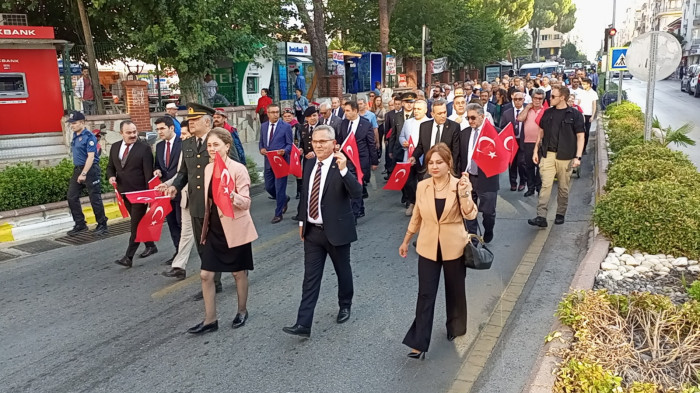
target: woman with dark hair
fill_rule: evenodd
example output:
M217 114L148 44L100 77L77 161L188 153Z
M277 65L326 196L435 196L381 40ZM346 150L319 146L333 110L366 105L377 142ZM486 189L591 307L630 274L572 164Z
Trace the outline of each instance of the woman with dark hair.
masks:
M305 118L303 114L310 104L307 98L301 94L303 94L301 89L297 88L295 91L296 96L294 100L294 112L298 122L303 125Z
M463 261L463 250L468 241L468 237L463 220L476 218L478 212L475 204L471 197L472 186L466 173L459 179L452 174L453 160L449 147L444 143L438 143L425 154L426 166L430 177L419 182L417 186L415 205L409 225L399 251L401 257L407 257L409 243L415 233L419 233L417 241L419 290L414 321L402 342L413 350L407 356L416 359L422 359L430 344L435 304L440 278L440 271L444 270L447 323L446 321L447 338L449 342L466 333L467 321L467 304L465 292L466 267Z
M375 96L372 102L372 112L375 114L378 126L379 141L375 141L379 146L377 150L379 159L381 159L386 131L384 128L385 119L387 111L384 106L383 100L381 96Z
M495 112L493 116L494 121L495 125L499 125L502 115L508 107L510 101L507 94L506 90L502 89L496 90L495 94L496 98L495 107Z
M272 98L269 96L270 92L268 88L261 88L261 96L258 100L256 109L256 113L258 116L261 124L262 124L268 121L267 111L267 107L272 103Z

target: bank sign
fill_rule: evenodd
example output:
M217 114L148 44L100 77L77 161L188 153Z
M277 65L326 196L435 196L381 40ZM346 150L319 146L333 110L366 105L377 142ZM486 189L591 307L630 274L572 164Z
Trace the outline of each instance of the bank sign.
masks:
M306 43L299 43L287 42L287 55L310 56L311 51L310 48L310 44Z
M38 26L22 26L0 25L0 39L54 39L54 27Z

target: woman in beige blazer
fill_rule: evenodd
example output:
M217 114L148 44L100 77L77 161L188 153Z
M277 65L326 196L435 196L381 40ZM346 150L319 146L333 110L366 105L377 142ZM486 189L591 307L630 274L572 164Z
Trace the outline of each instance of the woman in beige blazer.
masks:
M440 143L431 148L424 156L431 177L418 183L414 210L404 240L399 249L399 255L406 258L409 242L415 233L419 232L416 249L419 255L418 264L419 291L414 322L402 342L413 350L407 355L412 358L423 359L430 343L434 314L434 310L441 270L444 269L447 323L447 338L450 342L456 337L466 333L467 315L465 289L466 268L463 261L463 250L468 240L463 220L476 218L477 208L471 197L472 186L466 174L459 179L454 177L451 172L453 164L450 150L446 144Z
M214 272L232 272L235 279L238 299L238 310L232 324L233 329L244 325L248 317L247 307L248 285L247 270L253 270L252 242L259 237L249 212L251 201L249 192L250 180L246 167L228 157L228 152L233 144L231 133L222 128L216 127L208 133L206 140L211 162L205 169L204 191L207 196L204 221L200 240L204 246L201 271L202 290L205 306L205 320L187 331L193 335L218 330L218 322L216 313ZM229 192L234 214L233 218L223 215L214 201L211 183L214 167L214 154L219 154L224 161L234 183L234 189Z

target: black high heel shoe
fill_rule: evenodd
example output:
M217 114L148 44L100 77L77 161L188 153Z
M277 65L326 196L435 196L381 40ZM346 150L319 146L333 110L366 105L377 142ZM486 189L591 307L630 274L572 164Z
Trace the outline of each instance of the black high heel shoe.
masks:
M425 356L425 352L413 352L413 351L406 355L410 358L415 359L424 360Z

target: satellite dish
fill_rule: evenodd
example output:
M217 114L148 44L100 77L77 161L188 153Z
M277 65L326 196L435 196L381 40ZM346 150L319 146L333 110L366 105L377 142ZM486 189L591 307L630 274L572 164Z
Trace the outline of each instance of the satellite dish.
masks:
M658 34L658 41L656 59L656 71L655 80L660 80L664 79L673 73L677 68L681 59L682 49L677 39L672 35L666 32L647 32L633 40L628 48L626 58L628 68L631 74L635 77L648 82L649 78L650 54L652 38L652 34Z

